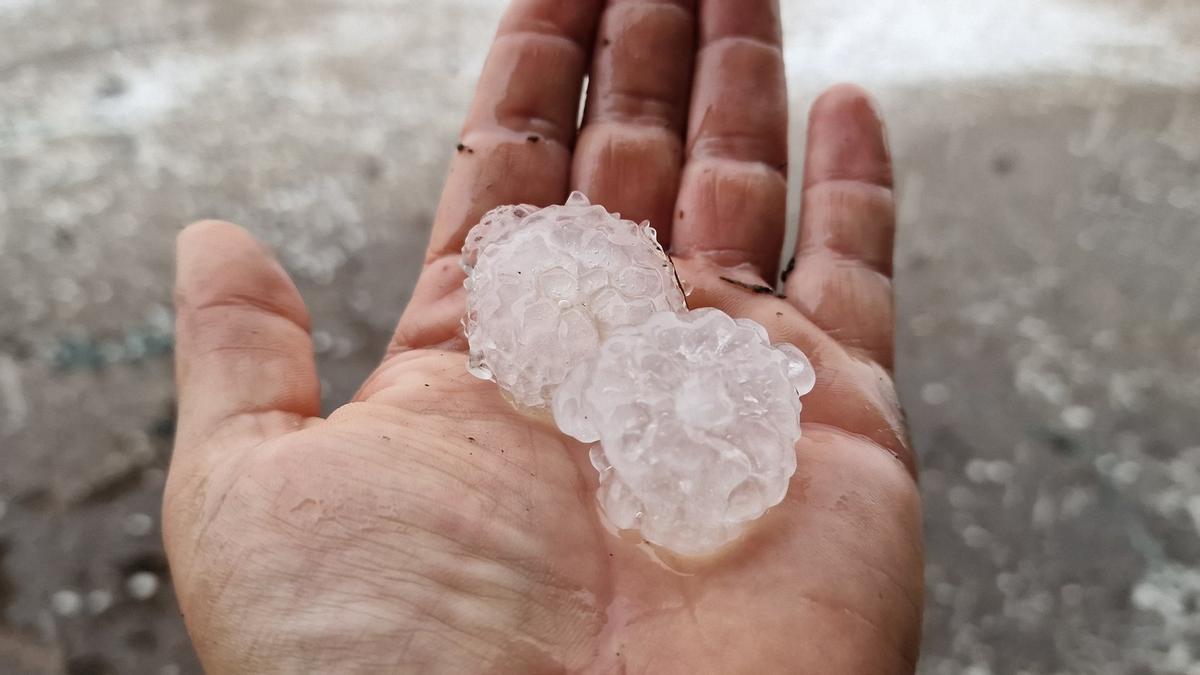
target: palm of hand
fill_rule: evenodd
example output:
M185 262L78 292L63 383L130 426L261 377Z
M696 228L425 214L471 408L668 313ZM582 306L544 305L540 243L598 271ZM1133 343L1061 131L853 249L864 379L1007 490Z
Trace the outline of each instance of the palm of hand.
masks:
M200 656L212 671L364 672L762 672L899 673L913 670L920 625L921 562L919 507L890 378L890 305L876 250L885 245L860 232L891 218L878 125L858 92L841 88L814 111L801 264L786 287L791 300L754 292L778 256L779 233L757 223L719 233L681 225L682 212L671 229L681 276L695 289L688 302L759 320L777 340L794 341L814 358L820 381L806 400L799 467L786 500L755 525L743 541L711 561L662 565L634 541L608 533L597 514L586 450L545 422L518 414L490 384L469 377L456 329L463 303L452 253L478 212L498 203L539 201L542 192L562 191L545 175L530 183L513 176L504 199L456 187L530 162L518 152L551 153L536 159L554 164L556 144L493 138L466 125L477 157L459 157L452 171L427 265L388 357L351 403L322 421L316 415L317 392L303 306L285 275L263 250L232 225L209 223L191 228L181 239L179 357L181 396L180 431L164 508L165 533L180 600ZM601 96L576 147L571 182L611 208L670 221L676 195L681 212L721 211L689 192L689 184L726 165L745 199L739 208L756 216L781 210L773 175L762 189L735 170L744 157L696 157L703 132L692 132L687 168L649 174L658 191L604 163L621 139L603 139L605 82L620 78L618 64L596 59L592 89ZM511 10L505 26L521 25L551 4L526 1ZM657 158L664 149L637 135L626 147ZM820 145L823 135L854 140L849 151ZM707 86L701 58L691 105ZM499 38L488 68L506 58ZM710 3L708 21L721 21L719 3ZM489 96L486 70L479 98Z

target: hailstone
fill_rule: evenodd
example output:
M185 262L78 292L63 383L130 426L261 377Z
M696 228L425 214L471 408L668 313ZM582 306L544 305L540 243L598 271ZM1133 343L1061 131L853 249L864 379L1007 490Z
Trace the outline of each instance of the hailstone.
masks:
M532 409L547 407L555 389L575 366L591 356L614 329L642 323L657 312L686 310L686 304L669 259L657 242L653 227L623 219L576 192L563 204L540 208L526 205L503 206L489 212L467 235L461 263L466 272L467 308L464 325L469 348L469 371L479 378L493 380L519 406Z
M658 312L642 324L615 329L593 357L572 371L553 396L553 416L562 431L586 443L600 442L591 451L591 461L600 474L598 502L614 527L640 530L643 539L684 555L710 554L739 535L746 525L782 500L797 466L794 445L800 435L801 396L810 392L816 382L812 367L802 351L788 344L772 346L762 325L747 319L734 319L717 309L699 309L684 313Z
M581 193L573 193L565 205L540 208L526 205L503 206L489 212L469 233L462 254L468 308L463 322L469 346L469 372L495 382L517 406L534 410L548 407L561 431L593 446L589 456L599 475L598 503L616 528L639 531L647 541L683 555L710 554L736 538L752 521L783 500L796 467L794 445L800 434L801 397L813 389L816 375L802 351L788 344L772 345L764 326L747 319L734 319L717 309L688 310L672 265L648 223L636 224L591 204Z

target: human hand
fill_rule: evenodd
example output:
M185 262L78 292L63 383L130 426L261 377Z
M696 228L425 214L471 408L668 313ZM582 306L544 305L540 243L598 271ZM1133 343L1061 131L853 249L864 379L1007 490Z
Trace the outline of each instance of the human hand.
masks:
M881 125L865 93L839 86L817 101L810 121L803 210L796 265L778 297L771 292L785 227L787 105L776 2L769 0L612 0L517 0L506 14L486 65L436 215L427 262L386 357L351 402L323 420L307 313L293 284L270 255L237 226L212 221L191 226L180 236L177 292L179 425L164 503L164 535L181 607L201 660L211 672L497 672L908 673L915 669L922 607L922 549L915 472L892 382L891 251L894 213L889 162ZM520 414L502 399L495 385L469 377L459 325L465 302L457 256L467 230L496 204L560 204L572 188L632 220L650 219L671 248L692 307L710 306L763 323L776 341L792 341L811 357L819 379L805 401L797 470L786 499L753 525L745 538L711 560L663 566L632 541L608 533L599 522L587 450L546 423ZM590 91L582 130L576 129L579 86L591 62Z

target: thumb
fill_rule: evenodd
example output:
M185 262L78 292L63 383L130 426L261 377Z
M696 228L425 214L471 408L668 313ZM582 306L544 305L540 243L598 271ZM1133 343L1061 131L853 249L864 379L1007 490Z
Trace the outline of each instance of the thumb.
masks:
M176 360L179 416L174 460L200 461L199 453L236 451L240 444L201 443L220 428L235 421L251 421L247 428L261 436L299 426L305 419L319 414L320 390L309 332L309 317L297 289L274 257L245 230L229 223L208 221L189 226L178 236L176 292L177 334Z

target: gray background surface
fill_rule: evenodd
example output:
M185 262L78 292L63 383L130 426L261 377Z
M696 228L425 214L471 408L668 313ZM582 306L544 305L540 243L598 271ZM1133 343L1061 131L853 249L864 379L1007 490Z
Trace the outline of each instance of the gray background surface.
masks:
M900 316L898 381L922 458L929 562L924 674L1200 673L1200 82L1200 5L1190 0L785 1L797 154L807 106L820 87L841 79L859 80L876 90L891 126L902 211L897 271ZM501 3L492 0L0 0L0 673L197 673L176 608L158 538L158 505L172 428L170 276L173 236L190 219L217 216L244 224L277 249L311 305L328 406L346 398L374 363L412 285L447 160Z

